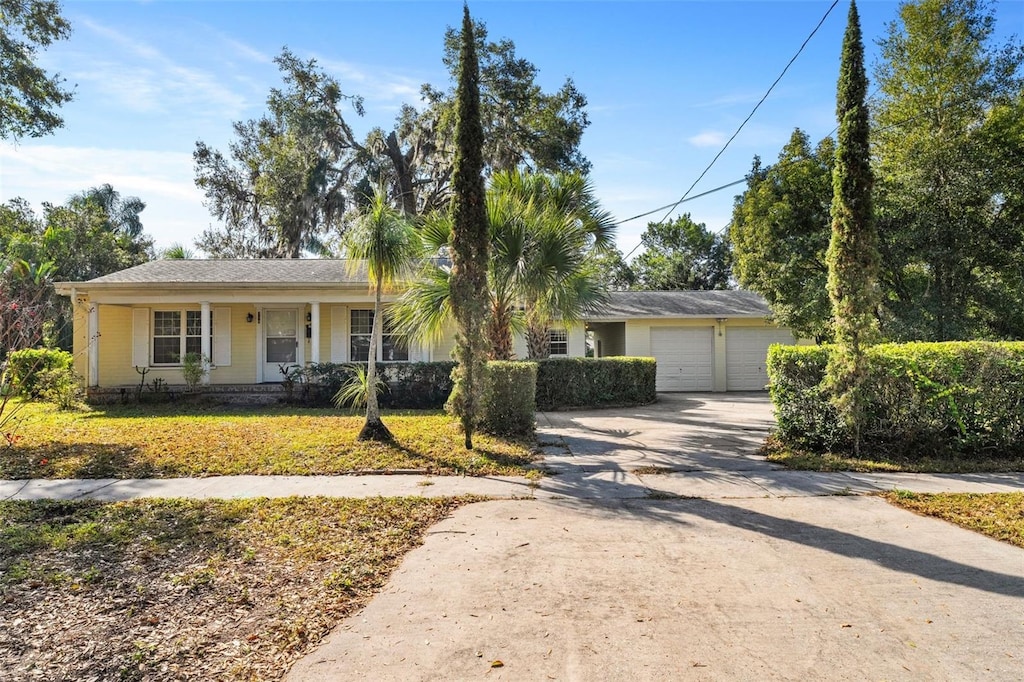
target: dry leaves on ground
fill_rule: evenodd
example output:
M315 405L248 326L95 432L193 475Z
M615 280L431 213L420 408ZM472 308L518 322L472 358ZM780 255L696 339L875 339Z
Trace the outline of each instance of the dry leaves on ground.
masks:
M381 498L364 500L293 498L228 501L146 500L120 503L0 502L0 678L60 680L268 680L280 678L294 660L310 650L340 620L361 606L382 586L403 555L421 542L424 530L470 499Z

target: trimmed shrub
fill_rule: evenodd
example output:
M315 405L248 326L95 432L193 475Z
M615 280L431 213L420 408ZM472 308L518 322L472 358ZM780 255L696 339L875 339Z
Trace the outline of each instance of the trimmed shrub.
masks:
M5 381L9 382L15 390L32 398L37 398L42 387L39 384L39 373L63 370L71 371L73 364L73 357L71 353L58 349L33 348L14 351L7 355Z
M455 363L451 361L406 363L377 363L377 372L386 384L386 388L379 396L380 407L390 409L442 409L452 389L451 372ZM331 406L334 394L354 376L358 367L365 368L365 363L314 363L304 370L307 389L306 400L316 405Z
M482 404L482 416L479 426L482 431L497 435L529 435L533 433L535 413L535 396L537 376L537 364L532 362L492 361L487 363Z
M909 456L927 455L1024 454L1024 342L950 342L934 343L883 344L869 349L866 388L871 398L862 432L864 445L875 450ZM786 442L815 449L847 449L851 441L820 385L831 347L771 347L769 354L770 395L776 410L779 436Z
M537 382L536 401L538 410L608 406L627 406L653 403L656 399L655 377L656 365L654 358L614 357L610 358L560 358L537 361Z
M774 407L777 424L777 434L785 442L817 450L828 450L838 447L847 439L847 435L823 385L829 349L823 346L792 346L772 345L769 349L766 367L769 380L769 395Z

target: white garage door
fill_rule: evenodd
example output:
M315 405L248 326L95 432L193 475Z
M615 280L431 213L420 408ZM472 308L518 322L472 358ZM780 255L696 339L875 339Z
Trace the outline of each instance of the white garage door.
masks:
M727 391L756 391L765 390L768 380L766 372L766 363L768 347L774 343L791 344L795 342L792 334L788 329L770 328L727 328L726 337Z
M656 327L651 329L651 352L657 362L656 387L657 391L711 391L713 387L713 366L714 344L713 328L660 328Z

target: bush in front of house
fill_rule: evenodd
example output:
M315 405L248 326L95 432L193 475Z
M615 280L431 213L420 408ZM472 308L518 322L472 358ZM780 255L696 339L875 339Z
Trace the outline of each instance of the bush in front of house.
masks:
M862 429L863 447L904 456L939 455L943 456L992 454L1010 456L1024 455L1024 342L976 342L885 344L869 348L866 387L870 400ZM769 389L778 422L778 436L786 443L816 450L846 450L852 443L821 385L831 347L772 346L768 359Z
M7 355L4 382L9 384L15 391L31 398L38 398L43 387L40 383L40 375L49 376L55 372L64 372L73 373L73 357L71 353L58 349L36 348L13 351Z
M377 363L377 372L387 386L379 395L380 407L390 409L442 409L452 389L451 372L455 363L451 361L404 363ZM302 393L306 402L323 406L331 406L333 397L340 388L351 380L359 367L365 368L366 363L312 363L304 372L305 389Z
M560 358L537 361L537 380L536 401L538 410L609 406L625 406L649 404L656 400L655 376L656 364L654 358L624 357L594 358Z
M491 361L487 363L482 404L482 417L479 425L481 430L489 434L509 436L528 435L533 434L536 405L535 400L536 383L538 368L535 362Z

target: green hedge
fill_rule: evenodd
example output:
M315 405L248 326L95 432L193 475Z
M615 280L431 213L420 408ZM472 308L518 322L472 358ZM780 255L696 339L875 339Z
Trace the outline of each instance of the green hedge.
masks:
M620 357L594 359L590 358L561 358L538 361L536 400L538 410L554 410L566 408L642 405L656 401L655 375L656 365L654 358Z
M498 435L531 435L534 430L536 381L537 383L537 364L532 362L491 361L487 363L480 427L485 432Z
M388 388L380 396L380 407L391 409L442 409L451 391L452 383L450 376L455 363L451 361L404 363L377 363L377 373L384 378ZM295 389L294 394L305 402L325 406L333 406L332 399L338 390L352 375L357 366L365 367L365 363L312 363L303 373L304 385Z
M10 382L15 391L23 393L34 398L39 395L38 377L39 373L63 370L71 370L73 363L73 357L71 353L58 349L33 348L13 351L7 355L4 382Z
M935 343L884 344L868 349L867 392L872 398L862 430L863 447L907 456L996 454L1012 456L1024 455L1024 342L949 342ZM842 426L821 385L831 347L772 346L768 358L769 390L776 412L779 436L787 443L817 449L849 449L851 437Z

